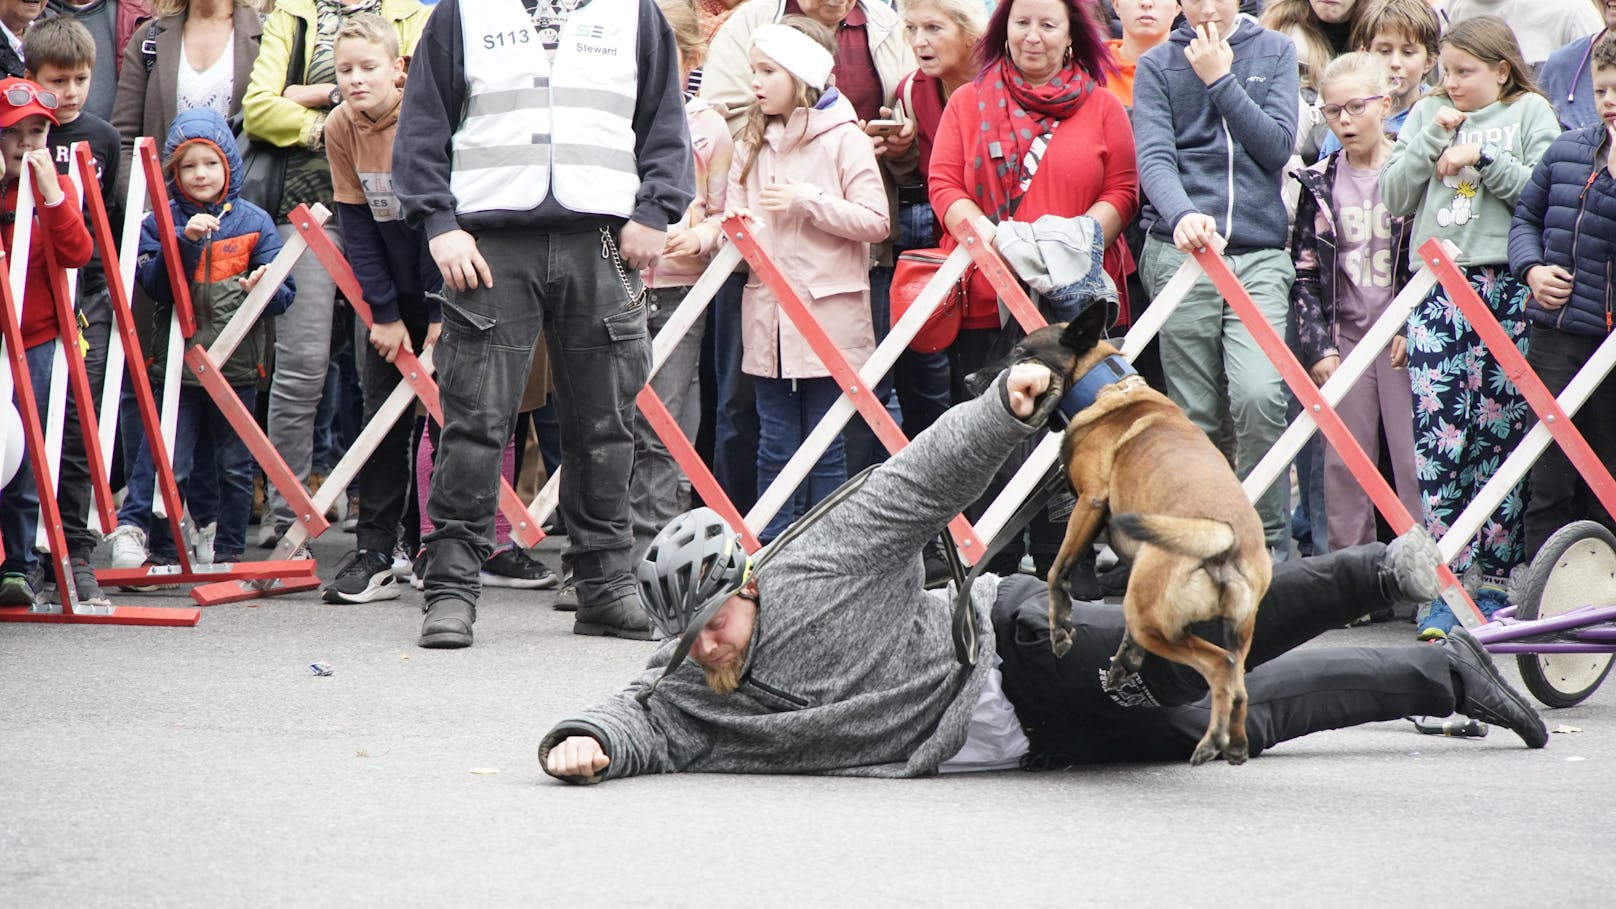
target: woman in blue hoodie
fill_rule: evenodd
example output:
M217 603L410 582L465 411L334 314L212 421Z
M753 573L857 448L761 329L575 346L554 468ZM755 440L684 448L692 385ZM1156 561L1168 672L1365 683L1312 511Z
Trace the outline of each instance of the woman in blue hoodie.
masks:
M265 210L239 197L244 172L239 151L225 119L209 108L182 112L171 126L164 149L170 209L196 322L196 332L186 342L211 347L283 246L272 220ZM201 445L211 443L219 473L220 495L215 561L235 561L244 550L252 497L253 465L250 453L198 381L188 373L183 375L172 462L177 485L185 489ZM275 292L262 316L220 369L249 413L255 408L258 382L264 377L267 334L264 318L284 313L295 297L290 277ZM153 465L149 448L142 443L129 480L129 492L118 516L119 526L108 539L126 536L143 544L149 530L159 556L173 556L173 545L161 522L152 522ZM155 214L146 216L138 247L137 281L156 304L153 350L165 350L174 298Z
M1147 197L1140 221L1148 234L1140 267L1141 280L1154 298L1191 251L1207 246L1215 233L1227 239L1226 259L1276 331L1283 335L1294 268L1285 248L1289 225L1281 195L1285 167L1294 146L1300 108L1297 54L1292 40L1239 13L1238 0L1182 0L1185 21L1168 40L1141 56L1135 78L1133 124L1137 140L1140 184ZM1161 331L1161 353L1168 394L1204 430L1214 435L1244 476L1277 440L1285 425L1286 394L1277 371L1205 277L1199 279ZM1274 486L1257 501L1270 548L1286 546L1288 532L1281 487ZM1234 438L1217 439L1226 397Z

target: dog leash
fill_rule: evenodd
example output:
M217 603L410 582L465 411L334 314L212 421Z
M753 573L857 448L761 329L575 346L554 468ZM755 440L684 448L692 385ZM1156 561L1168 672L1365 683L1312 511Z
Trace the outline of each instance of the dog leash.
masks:
M956 596L951 625L956 659L963 667L975 666L978 634L971 606L971 589L992 558L1031 521L1044 506L1065 486L1064 472L1057 463L1045 476L987 546L968 574L964 572L952 534L945 526L940 535L956 588Z

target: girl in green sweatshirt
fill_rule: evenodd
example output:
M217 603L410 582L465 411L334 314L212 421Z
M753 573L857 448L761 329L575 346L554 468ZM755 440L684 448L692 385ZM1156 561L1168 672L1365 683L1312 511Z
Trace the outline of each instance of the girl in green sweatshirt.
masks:
M1523 353L1526 345L1525 301L1529 290L1508 269L1507 241L1513 208L1535 165L1560 131L1553 109L1534 86L1511 28L1495 17L1478 17L1456 24L1441 40L1442 86L1413 107L1381 178L1383 197L1393 217L1414 214L1413 249L1433 237L1450 240L1461 249L1457 260L1475 290ZM1416 467L1426 527L1439 538L1524 436L1528 405L1440 284L1409 317L1408 366L1414 401ZM1504 579L1523 558L1520 489L1508 495L1452 566L1465 572L1477 604L1489 615L1505 603ZM1421 618L1419 636L1423 641L1445 636L1457 620L1440 599Z

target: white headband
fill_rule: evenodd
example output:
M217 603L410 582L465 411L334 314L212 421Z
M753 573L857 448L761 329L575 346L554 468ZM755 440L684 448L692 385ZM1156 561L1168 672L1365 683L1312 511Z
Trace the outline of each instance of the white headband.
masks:
M765 24L754 31L753 46L796 77L816 89L823 90L828 82L834 62L833 55L814 39L792 27L779 24Z

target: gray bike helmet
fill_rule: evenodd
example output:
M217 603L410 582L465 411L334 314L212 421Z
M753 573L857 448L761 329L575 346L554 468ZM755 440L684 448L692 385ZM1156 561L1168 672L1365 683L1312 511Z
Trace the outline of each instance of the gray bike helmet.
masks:
M670 673L681 663L702 628L725 601L744 586L751 573L751 561L738 536L718 513L705 506L679 514L657 534L639 565L638 578L642 601L651 619L665 635L683 637L664 675Z

